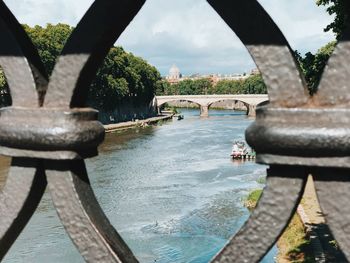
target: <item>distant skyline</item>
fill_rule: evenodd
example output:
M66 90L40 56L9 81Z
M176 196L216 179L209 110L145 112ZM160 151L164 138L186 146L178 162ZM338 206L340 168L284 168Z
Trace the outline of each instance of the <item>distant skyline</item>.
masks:
M176 64L184 75L218 73L224 74L248 72L256 66L241 42L210 6L205 0L178 0L174 1L158 0L147 0L145 5L120 38L116 44L122 46L125 50L143 58L153 65L157 67L163 76L167 75L171 65ZM334 39L334 34L323 32L324 27L334 19L326 13L325 8L316 6L315 1L295 0L259 0L262 5L272 17L285 35L293 49L298 49L302 54L309 51L314 52L322 46ZM3 0L21 22L32 26L38 24L44 26L48 23L66 23L74 27L93 1L89 0Z

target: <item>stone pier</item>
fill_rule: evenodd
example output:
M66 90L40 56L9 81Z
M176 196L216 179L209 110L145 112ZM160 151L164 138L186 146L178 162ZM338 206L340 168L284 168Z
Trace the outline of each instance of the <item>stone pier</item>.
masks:
M200 108L200 117L208 117L209 115L209 105L201 105Z
M178 95L160 96L156 96L157 105L159 109L164 103L176 101L186 101L200 106L200 117L206 117L210 114L208 114L210 106L214 103L219 102L230 100L236 103L238 102L247 106L247 115L252 117L256 115L255 114L256 106L261 103L268 101L268 94L235 94L217 95Z
M247 115L250 117L255 117L256 115L256 105L248 105Z

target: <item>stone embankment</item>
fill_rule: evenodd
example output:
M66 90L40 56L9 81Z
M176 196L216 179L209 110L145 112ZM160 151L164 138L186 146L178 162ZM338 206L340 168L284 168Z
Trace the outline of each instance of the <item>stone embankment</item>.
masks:
M118 123L105 125L104 124L105 132L108 133L120 130L128 129L136 127L142 127L146 126L150 124L156 123L160 121L170 120L175 115L173 114L164 114L166 115L162 115L146 119L140 120L131 121Z

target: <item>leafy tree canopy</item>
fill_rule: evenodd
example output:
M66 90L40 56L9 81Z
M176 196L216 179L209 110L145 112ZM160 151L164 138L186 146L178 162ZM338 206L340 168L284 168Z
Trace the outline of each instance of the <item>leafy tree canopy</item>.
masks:
M2 69L0 67L0 107L2 106L6 106L11 105L11 98L9 92L8 87L4 73Z
M267 90L266 86L263 81L261 75L253 75L243 80L222 80L218 82L214 85L210 79L203 78L196 80L190 80L190 79L181 81L177 84L171 85L167 82L163 80L161 84L157 90L157 95L192 95L215 94L266 94Z
M155 89L159 88L161 78L160 74L156 68L148 64L145 60L125 51L120 47L112 47L99 70L95 79L89 88L88 101L89 105L101 110L109 111L114 109L121 103L127 102L139 105L148 105L155 93ZM37 26L31 27L27 25L22 25L38 50L38 52L49 75L51 74L57 59L74 28L64 24L56 24L58 25L47 24L46 27ZM0 92L1 98L0 102L2 106L10 105L10 98L5 78L1 69L0 72Z
M348 11L350 7L349 1L347 0L317 0L316 3L319 6L324 5L322 6L327 6L327 12L331 15L335 15L335 17L334 21L325 28L325 31L333 31L338 39L339 39L346 26L348 25L349 21Z
M341 37L342 33L349 25L350 19L349 21L348 11L350 7L350 2L346 0L317 0L316 3L319 6L325 6L328 13L335 16L334 21L327 26L324 30L327 32L329 31L333 31L336 37L336 41L331 42L322 47L314 55L310 52L306 53L304 57L297 51L295 51L295 55L298 62L305 77L306 82L308 86L309 91L311 95L316 93L318 85L325 67L329 58L333 52L337 43Z
M318 85L320 81L321 76L328 60L335 48L337 41L333 41L320 48L315 55L310 52L306 53L303 58L298 51L295 52L297 60L298 61L305 78L310 94L314 94L317 90Z

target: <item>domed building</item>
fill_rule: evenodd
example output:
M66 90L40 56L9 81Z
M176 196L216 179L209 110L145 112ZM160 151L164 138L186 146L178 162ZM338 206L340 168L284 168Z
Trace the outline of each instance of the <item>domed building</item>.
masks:
M175 83L179 82L182 77L182 76L178 67L174 64L170 69L169 71L169 75L168 75L167 79L169 83Z

